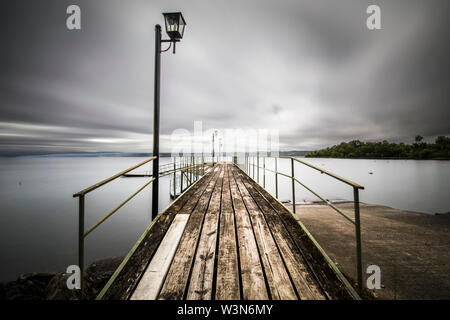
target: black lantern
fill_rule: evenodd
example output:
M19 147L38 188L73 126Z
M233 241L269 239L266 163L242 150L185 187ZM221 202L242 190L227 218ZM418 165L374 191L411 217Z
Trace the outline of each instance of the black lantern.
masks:
M178 40L182 39L186 23L183 16L181 12L174 12L170 13L163 13L165 19L165 23L166 31L171 40L175 41Z

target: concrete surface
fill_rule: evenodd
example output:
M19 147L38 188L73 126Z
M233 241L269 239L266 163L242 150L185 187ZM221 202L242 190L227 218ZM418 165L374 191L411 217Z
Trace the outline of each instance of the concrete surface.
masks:
M450 299L450 214L436 215L399 210L384 206L360 203L361 216L363 259L363 275L365 284L367 278L366 269L368 265L375 264L381 268L381 289L372 291L377 299ZM342 272L356 280L356 251L354 226L326 204L320 204L296 205L297 214L303 223L338 266ZM338 208L353 218L353 202L335 204ZM290 210L293 205L286 205Z

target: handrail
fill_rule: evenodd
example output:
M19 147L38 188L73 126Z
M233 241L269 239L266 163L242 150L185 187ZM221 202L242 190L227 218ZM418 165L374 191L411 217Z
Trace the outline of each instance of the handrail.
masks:
M154 178L150 180L141 187L134 193L114 209L109 212L106 216L101 219L86 231L83 236L85 237L95 229L117 211L141 191L156 179ZM190 166L179 168L178 169L169 171L159 175L160 178L176 172L179 171L189 169L187 168L199 167L199 165L194 165L196 166Z
M114 209L112 210L105 216L96 223L87 231L82 235L85 237L94 230L107 219L135 196L146 187L156 179L152 178L151 180L146 183L141 187L134 193Z
M360 189L364 189L364 186L362 186L352 181L339 176L324 169L318 167L309 163L298 159L299 158L291 157L279 157L282 158L293 159L293 160L303 164L323 173L324 173L340 181L357 188Z
M193 180L197 181L199 175L204 175L205 171L204 166L203 155L201 164L197 163L196 162L194 157L187 157L178 163L180 168L176 168L177 162L175 161L172 163L163 165L164 169L166 167L173 166L173 170L169 170L159 174L158 177L153 177L130 196L93 225L86 231L84 230L85 214L85 195L106 184L147 163L157 158L156 155L137 164L95 184L72 195L79 198L79 215L78 238L78 267L79 265L81 275L84 274L84 240L87 236L115 213L128 202L149 185L160 178L172 174L175 176L177 171L187 171L191 177L188 184L191 185ZM84 281L84 277L82 275L81 279L81 294L83 297Z
M108 178L103 180L100 182L93 185L74 194L73 197L79 197L88 193L110 182L127 173L151 161L157 158L158 157L154 156L150 158L146 160L145 160L138 164L125 170L118 173Z
M284 176L292 180L292 198L293 214L296 213L295 188L295 181L316 196L355 226L357 265L358 289L362 291L362 259L361 236L360 216L359 199L359 190L365 188L363 186L325 170L306 162L293 157L279 157L283 159L291 159L291 175L286 174L278 171L277 167L278 157L270 157L275 159L275 170L272 170L266 167L264 158L263 167L259 167L259 153L257 156L257 164L256 164L253 156L251 164L249 160L250 157L246 156L244 165L246 173L250 176L251 171L252 173L251 178L259 184L259 173L260 169L263 169L263 182L265 188L265 171L273 172L275 177L276 198L278 199L278 175ZM354 204L354 219L348 216L329 201L307 186L295 177L294 170L294 161L301 163L329 176L349 185L353 188ZM256 179L255 178L255 167L257 168ZM253 170L249 169L252 167Z
M355 221L347 215L345 214L335 206L328 200L324 198L307 186L294 177L293 179L298 183L315 195L319 198L336 211L353 224L355 224Z

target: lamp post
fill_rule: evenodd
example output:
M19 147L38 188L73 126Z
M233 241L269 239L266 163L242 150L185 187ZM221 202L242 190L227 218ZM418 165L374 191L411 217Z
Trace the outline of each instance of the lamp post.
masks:
M223 151L222 146L223 146L222 142L222 138L220 136L219 141L219 161L217 162L222 162L223 160Z
M165 21L165 29L170 39L162 39L161 34L161 26L157 24L155 27L155 61L154 84L154 107L153 130L153 156L157 156L153 161L153 165L152 176L154 179L152 187L152 221L158 214L159 190L159 141L160 109L160 85L161 53L169 50L173 43L173 54L175 54L175 48L176 42L179 42L183 38L184 30L186 24L181 12L172 12L170 13L163 13ZM168 48L164 50L161 50L161 43L167 42L171 43Z
M215 165L214 160L215 154L214 149L215 145L214 138L218 133L217 130L214 130L214 131L212 135L212 164L214 168Z

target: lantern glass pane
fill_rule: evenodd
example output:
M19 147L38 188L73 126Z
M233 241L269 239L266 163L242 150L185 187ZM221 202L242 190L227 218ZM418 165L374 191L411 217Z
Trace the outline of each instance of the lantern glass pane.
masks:
M168 15L166 18L166 28L167 32L171 32L178 31L178 27L179 23L178 21L178 17L174 15Z
M179 31L181 35L181 37L183 37L185 25L184 23L181 23L179 27Z

